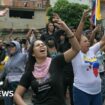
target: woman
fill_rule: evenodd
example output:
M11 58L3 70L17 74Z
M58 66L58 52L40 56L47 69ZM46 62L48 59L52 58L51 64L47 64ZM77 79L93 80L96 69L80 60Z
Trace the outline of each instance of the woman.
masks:
M50 38L56 38L54 36L55 28L54 24L52 22L48 22L50 23L47 23L46 28L46 32L45 33L41 35L40 39L45 42L48 42L46 41Z
M74 105L102 105L101 92L101 80L99 74L99 65L98 61L96 57L96 53L104 46L105 46L105 36L103 36L103 38L97 43L90 47L90 43L88 39L84 36L80 36L80 34L82 31L86 17L89 11L90 10L86 11L85 12L82 18L79 26L76 32L78 32L78 36L77 37L80 43L81 50L75 57L72 61L73 68L74 72L74 77L73 92L74 98L73 96L74 101Z
M73 93L74 97L74 105L102 105L101 98L101 81L98 71L99 67L99 63L97 61L96 55L95 55L99 49L103 46L104 43L105 45L105 38L91 47L89 48L90 45L88 39L84 36L82 36L81 39L80 43L81 49L81 50L77 56L72 60L72 62L74 73L74 89Z
M63 89L63 73L62 69L66 63L67 62L68 62L77 54L80 49L78 42L75 37L71 31L63 21L59 19L56 19L56 21L55 25L61 27L67 34L71 43L72 49L70 49L62 54L53 59L47 57L47 48L45 44L40 40L35 41L33 45L31 47L29 53L29 58L26 72L21 79L20 83L15 92L14 97L15 101L17 105L26 105L26 104L22 98L23 95L27 89L31 86L33 90L36 95L34 103L34 105L66 105Z
M48 38L46 45L47 45L49 56L52 58L54 58L60 54L57 50L56 42L54 38Z

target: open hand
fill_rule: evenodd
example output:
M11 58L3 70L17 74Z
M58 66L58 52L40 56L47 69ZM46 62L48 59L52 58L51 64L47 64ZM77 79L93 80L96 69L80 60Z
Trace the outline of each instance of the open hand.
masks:
M54 25L59 28L65 31L67 31L69 28L64 21L59 18L57 19L53 18Z
M5 16L9 9L8 8L4 8L6 9L0 11L0 16Z
M82 19L84 22L89 15L89 11L90 13L91 9L86 9L88 10L84 10L82 18Z

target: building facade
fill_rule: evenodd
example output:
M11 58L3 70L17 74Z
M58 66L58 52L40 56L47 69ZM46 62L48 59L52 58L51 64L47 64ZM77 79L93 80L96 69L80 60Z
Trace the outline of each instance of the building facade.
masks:
M46 10L47 0L0 0L0 10L5 9L3 8L7 7L9 8L9 12L5 15L7 16L1 17L0 18L0 29L7 28L7 29L12 28L17 29L21 29L34 28L39 29L45 27L45 25L47 21L46 14Z

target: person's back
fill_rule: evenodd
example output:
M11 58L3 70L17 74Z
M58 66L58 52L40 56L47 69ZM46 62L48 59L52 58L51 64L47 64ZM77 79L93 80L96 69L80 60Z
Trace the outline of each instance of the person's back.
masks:
M10 82L12 82L12 81L19 81L19 80L21 77L20 76L24 73L24 70L25 70L25 63L26 63L26 55L21 53L18 53L15 56L9 58L9 60L6 65L6 64L4 69L6 74L6 77L10 79ZM17 76L19 76L17 77ZM19 78L18 77L19 77Z
M9 49L8 47L8 52L10 56L8 62L6 64L4 70L6 71L4 71L6 76L10 75L9 74L14 72L15 74L19 73L23 73L24 71L24 69L27 57L26 59L26 55L21 53L20 44L16 41L12 41L10 44ZM15 47L15 51L14 48L13 47ZM14 53L13 51L14 49Z

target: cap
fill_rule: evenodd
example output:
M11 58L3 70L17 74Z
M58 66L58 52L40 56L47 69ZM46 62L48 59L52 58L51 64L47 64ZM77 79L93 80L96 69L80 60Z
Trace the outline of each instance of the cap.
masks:
M8 48L9 47L15 47L16 46L13 42L9 42L11 43L6 44Z

